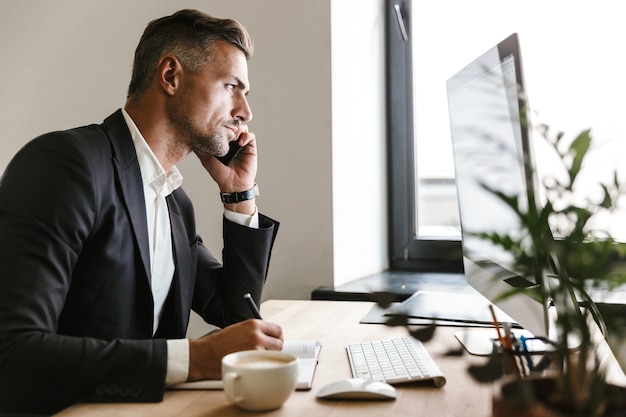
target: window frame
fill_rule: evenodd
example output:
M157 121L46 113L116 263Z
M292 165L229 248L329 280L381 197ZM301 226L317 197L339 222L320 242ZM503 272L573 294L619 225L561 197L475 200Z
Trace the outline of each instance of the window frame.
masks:
M417 197L420 184L416 183L416 169L413 112L413 72L411 26L411 17L412 7L411 0L386 0L385 48L386 92L386 107L388 183L388 219L389 263L390 269L435 272L463 272L461 243L460 239L431 237L427 238L419 236L417 223L419 206Z

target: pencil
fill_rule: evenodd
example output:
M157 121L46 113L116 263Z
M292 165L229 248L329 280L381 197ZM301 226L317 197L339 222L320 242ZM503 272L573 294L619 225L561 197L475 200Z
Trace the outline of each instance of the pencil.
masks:
M510 350L511 348L510 344L506 341L502 335L499 325L499 324L496 318L495 313L493 306L490 303L489 307L493 320L493 322L497 332L498 339L503 348Z
M512 344L510 338L510 334L507 335L507 338L503 337L498 322L496 318L495 313L493 306L490 303L489 307L497 333L499 341L503 349L503 353L505 357L507 357L510 364L511 371L518 376L520 375L520 371L518 367L517 362L513 353L513 349Z

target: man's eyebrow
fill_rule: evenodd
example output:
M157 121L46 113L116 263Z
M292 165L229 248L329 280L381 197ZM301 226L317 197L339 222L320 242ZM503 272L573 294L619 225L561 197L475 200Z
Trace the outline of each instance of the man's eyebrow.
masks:
M248 94L249 92L249 87L243 80L236 76L233 77L236 82L238 88L242 90L244 90L245 94Z

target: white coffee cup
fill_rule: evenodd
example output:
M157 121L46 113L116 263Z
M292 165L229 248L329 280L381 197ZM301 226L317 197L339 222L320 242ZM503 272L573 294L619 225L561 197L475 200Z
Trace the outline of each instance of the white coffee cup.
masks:
M297 357L289 353L279 351L259 350L249 350L232 353L224 357L222 361L222 376L224 391L229 401L243 409L253 411L271 410L281 407L295 389L298 376L298 361Z

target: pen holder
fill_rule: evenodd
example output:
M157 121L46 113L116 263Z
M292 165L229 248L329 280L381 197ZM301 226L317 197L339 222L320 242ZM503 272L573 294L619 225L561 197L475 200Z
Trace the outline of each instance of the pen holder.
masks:
M493 353L502 365L502 374L510 374L524 378L533 375L533 376L542 375L551 371L551 367L553 360L552 356L555 351L555 347L553 343L544 338L529 338L513 339L511 343L511 348L504 348L498 340L493 341Z

